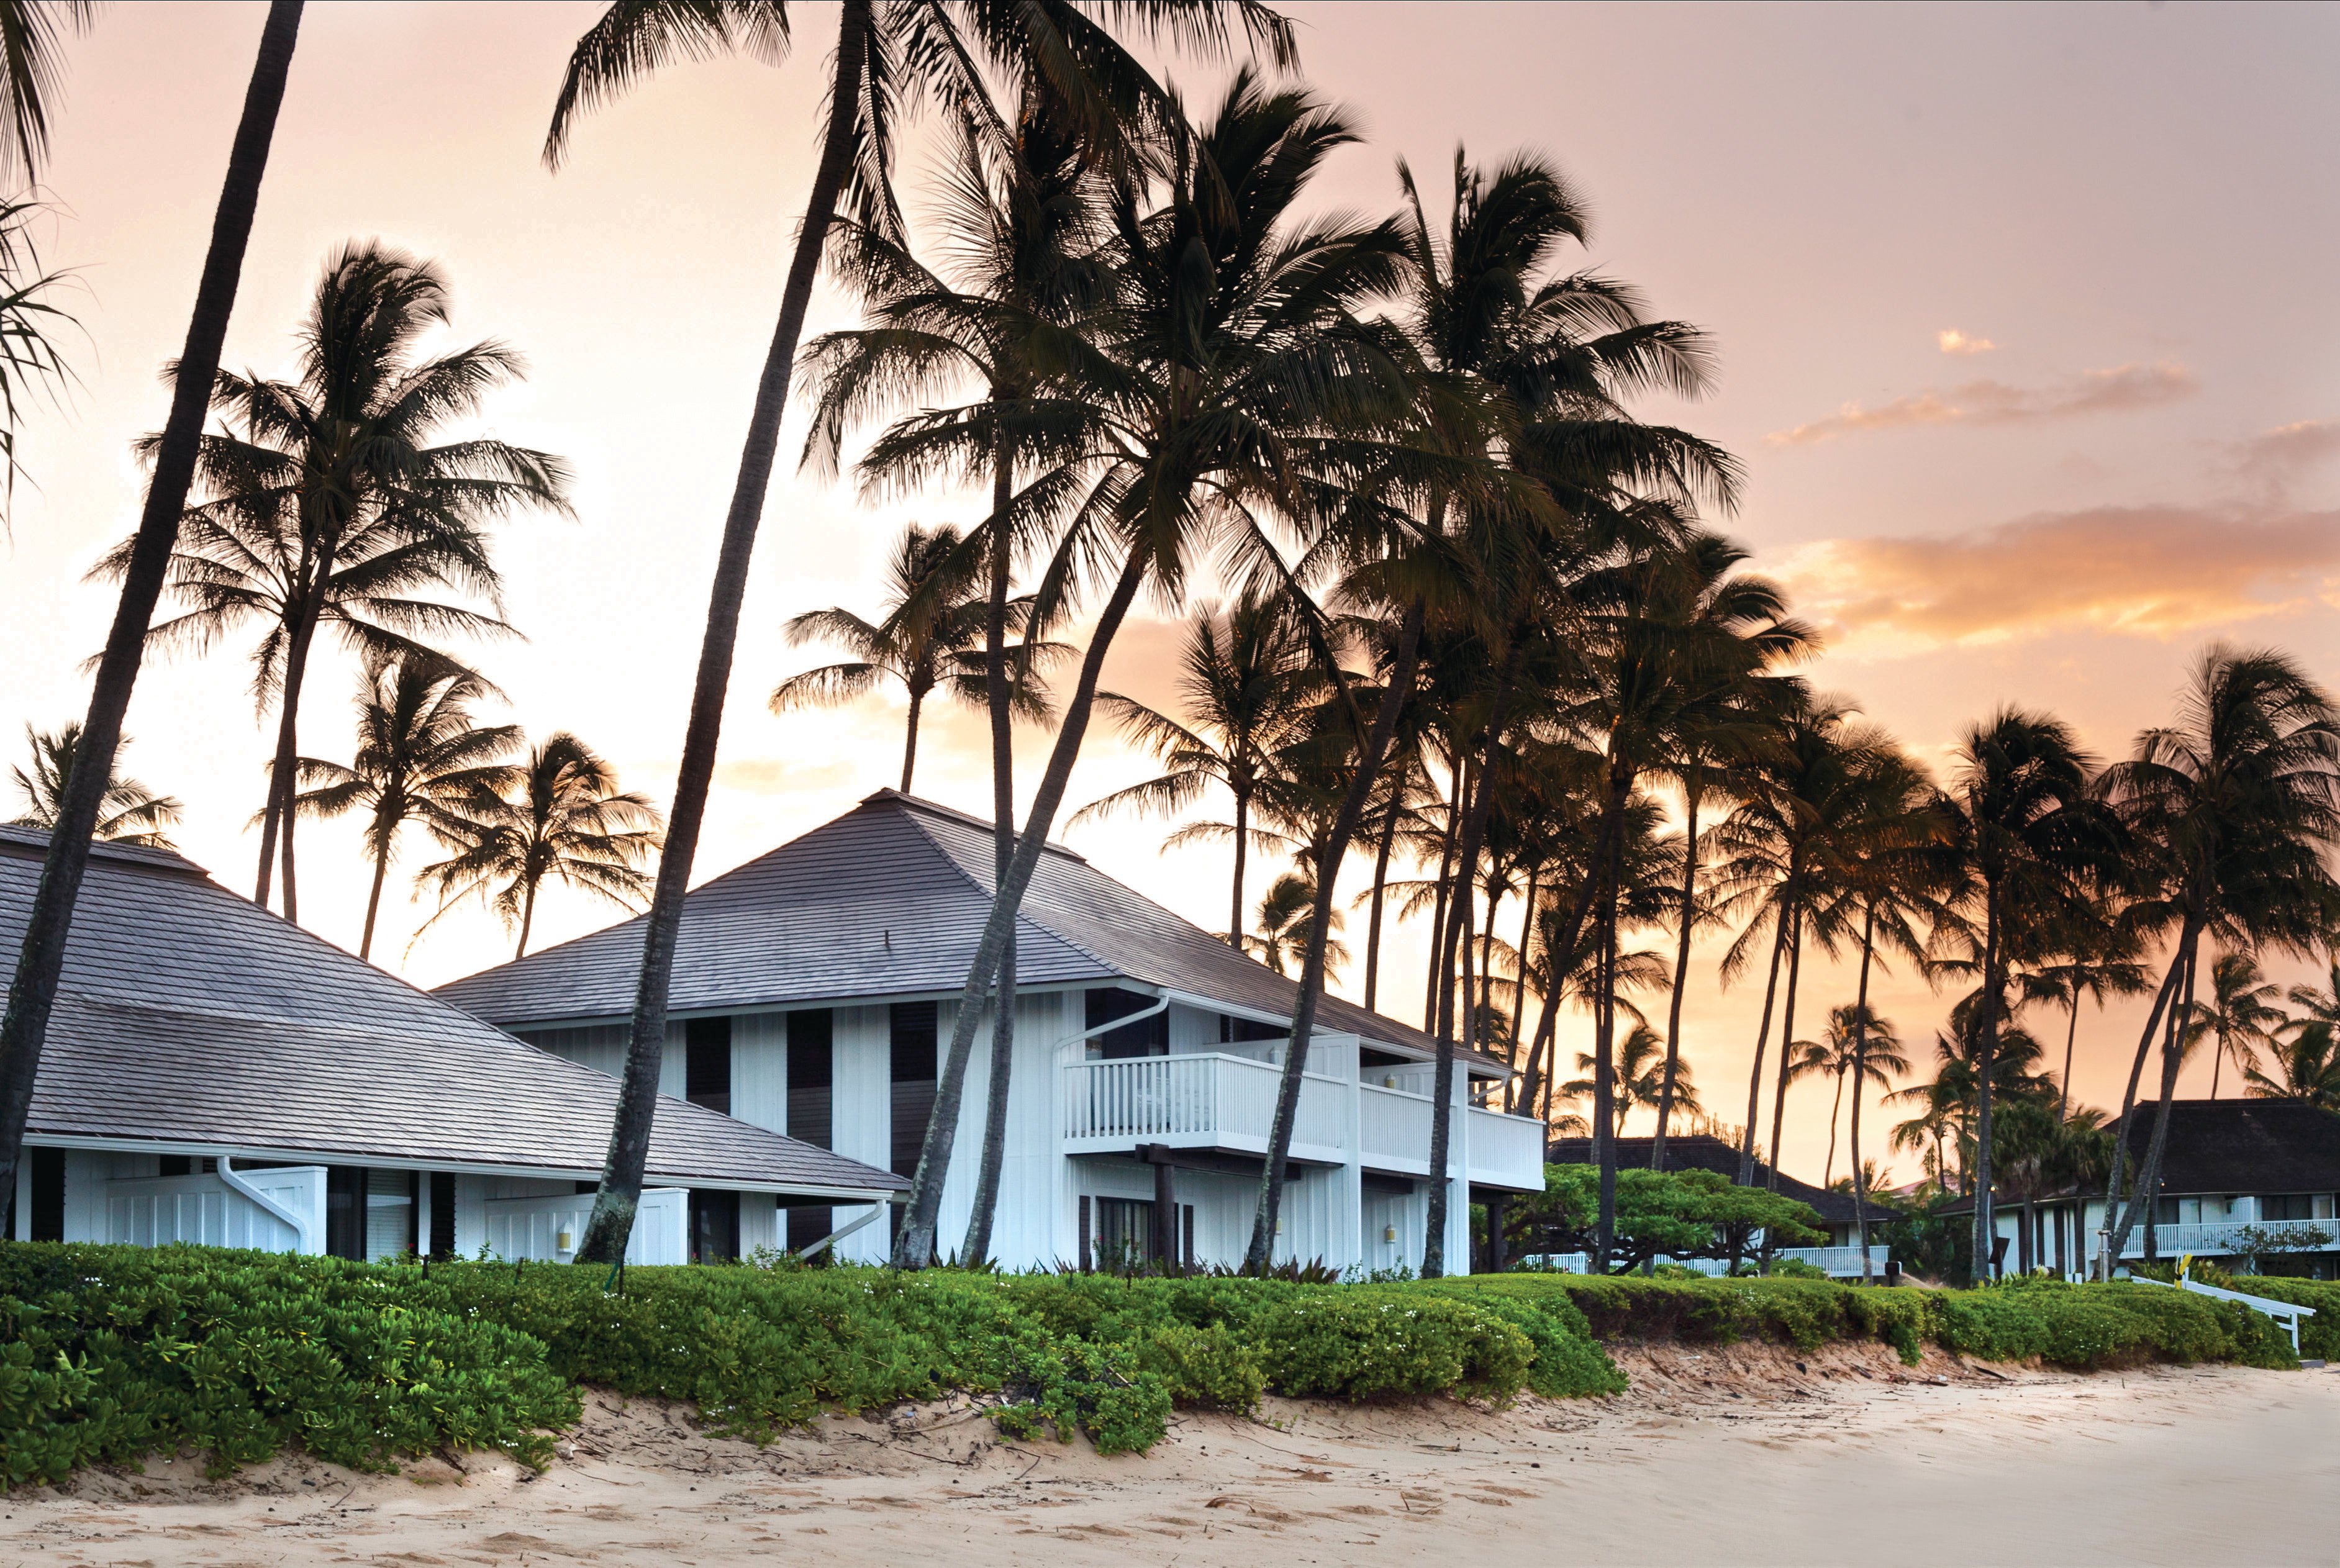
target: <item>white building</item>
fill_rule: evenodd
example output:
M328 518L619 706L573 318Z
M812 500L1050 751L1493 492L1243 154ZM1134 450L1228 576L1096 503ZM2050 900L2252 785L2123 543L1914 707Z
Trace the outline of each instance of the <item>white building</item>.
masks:
M1198 1265L1238 1263L1247 1243L1296 986L1054 845L1043 854L1017 926L1016 1041L994 1257L1009 1267L1094 1263L1108 1252L1166 1250ZM886 789L834 821L709 882L688 896L673 980L663 1091L874 1166L914 1170L961 987L988 909L994 849L988 823ZM1330 996L1323 999L1300 1103L1279 1255L1363 1270L1419 1265L1427 1215L1433 1042L1419 1031ZM615 1075L620 1068L642 938L639 918L442 987L440 995L545 1050ZM1542 1190L1542 1126L1474 1104L1507 1070L1491 1058L1467 1055L1454 1076L1447 1260L1467 1266L1471 1196ZM991 1047L987 1015L972 1052L937 1243L947 1256L964 1236L979 1160ZM836 1223L826 1206L798 1206L784 1227L793 1244L827 1235ZM838 1244L841 1255L874 1261L887 1255L889 1226L873 1225Z
M227 1245L380 1260L409 1253L560 1258L574 1249L604 1157L617 1096L610 1078L532 1048L250 903L168 850L94 845L28 1118L26 1161L0 1232L19 1240ZM813 1199L869 1206L902 1185L895 1175L675 1098L659 1103L645 1198L629 1257L659 1264L778 1244L778 1204ZM45 833L0 827L0 950L15 962L46 847Z

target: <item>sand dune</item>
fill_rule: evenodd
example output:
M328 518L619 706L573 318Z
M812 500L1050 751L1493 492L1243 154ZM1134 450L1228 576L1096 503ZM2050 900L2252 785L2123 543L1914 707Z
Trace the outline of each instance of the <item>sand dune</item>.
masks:
M1872 1345L1800 1354L1768 1347L1662 1347L1621 1354L1635 1388L1622 1398L1476 1410L1446 1403L1361 1407L1273 1401L1259 1423L1191 1414L1149 1455L1103 1459L1081 1445L1006 1442L963 1400L825 1423L766 1448L700 1435L675 1408L597 1395L559 1464L539 1479L500 1459L432 1460L385 1479L289 1458L217 1484L183 1460L0 1500L0 1563L586 1564L590 1563L1183 1564L1680 1563L2329 1563L2340 1558L2340 1374L2170 1368L2084 1377L1962 1364L1937 1354L1909 1370Z

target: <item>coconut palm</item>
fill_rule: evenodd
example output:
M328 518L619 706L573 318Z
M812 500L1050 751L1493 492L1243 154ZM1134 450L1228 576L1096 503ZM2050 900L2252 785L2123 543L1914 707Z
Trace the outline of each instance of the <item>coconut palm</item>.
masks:
M2107 771L2106 794L2122 811L2141 849L2129 858L2133 872L2147 878L2143 900L2175 934L2173 959L2135 1057L2114 1139L2108 1203L2118 1197L2132 1113L2155 1028L2166 1012L2161 1079L2153 1135L2112 1231L2113 1258L2154 1198L2184 1045L2179 1022L2192 1016L2199 944L2206 932L2225 948L2306 956L2340 925L2340 888L2327 864L2340 839L2340 713L2325 692L2285 655L2214 644L2201 654L2181 695L2176 722L2144 732L2132 757Z
M1890 1021L1869 1014L1864 1017L1858 1004L1841 1004L1830 1009L1826 1034L1821 1040L1799 1042L1793 1049L1795 1064L1791 1070L1796 1077L1824 1076L1833 1080L1834 1090L1828 1155L1824 1166L1823 1186L1833 1183L1833 1166L1846 1083L1858 1070L1862 1077L1875 1077L1889 1091L1893 1078L1910 1071L1910 1064Z
M621 1258L639 1196L655 1108L674 950L715 761L739 615L812 286L838 208L889 239L901 230L892 187L897 119L924 103L944 104L964 114L994 118L987 74L1038 81L1090 155L1124 173L1141 164L1133 144L1174 117L1167 95L1088 8L1066 0L845 0L828 91L822 146L761 372L723 531L665 849L661 857L630 1032L626 1074L601 1189L579 1255L610 1265ZM547 163L558 166L577 116L669 66L736 51L775 64L786 55L791 36L786 0L618 0L576 45L563 80L545 147ZM1145 35L1206 55L1224 55L1237 26L1284 65L1294 57L1291 25L1253 0L1168 0L1113 10Z
M1055 743L965 984L895 1261L914 1268L928 1261L972 1037L1005 941L1056 813L1094 709L1102 662L1142 587L1175 600L1203 551L1251 522L1250 507L1297 515L1315 503L1307 478L1320 471L1329 432L1391 418L1404 395L1404 382L1354 312L1389 283L1389 249L1383 230L1365 225L1294 223L1292 212L1322 161L1353 136L1345 120L1304 92L1268 90L1247 70L1237 73L1209 124L1173 138L1156 205L1134 184L1114 194L1113 241L1120 259L1107 351L1090 370L1098 442L1036 482L1076 498L1062 556L1098 562L1110 585Z
M52 298L64 275L46 272L40 262L34 227L47 208L30 195L15 194L0 201L0 530L6 529L21 465L16 436L21 400L64 382L71 374L54 340L58 330L76 323ZM64 35L86 30L99 9L91 0L7 0L0 5L0 192L36 189L46 154L53 102L62 94Z
M300 333L299 372L292 381L220 372L211 399L228 428L204 439L198 474L208 495L186 512L173 564L173 591L188 608L149 632L155 646L203 648L247 624L261 627L252 686L258 705L275 700L279 713L254 899L266 904L281 842L284 914L298 918L292 822L284 809L297 788L297 718L315 636L327 628L358 651L390 658L428 655L416 637L508 632L499 617L419 594L451 588L496 602L501 585L484 531L491 521L525 507L566 511L567 465L545 453L488 438L442 439L448 424L477 413L486 394L521 374L519 357L493 341L425 357L418 349L423 335L450 321L448 283L436 267L373 242L346 244L329 257ZM138 541L132 539L101 560L95 573L116 577L128 569Z
M81 746L81 726L69 720L56 730L46 732L26 726L30 764L11 769L15 781L26 799L27 810L14 820L14 825L54 831L60 819ZM101 796L100 814L93 835L96 839L164 849L174 849L164 829L177 824L183 809L174 798L155 795L144 784L114 773ZM124 736L120 748L126 750L130 739Z
M0 5L0 184L14 188L37 184L46 157L53 104L61 96L63 84L62 48L65 34L86 31L100 10L94 0L7 0Z
M650 878L640 867L659 848L658 814L646 796L618 790L616 771L574 735L559 731L530 749L503 794L473 799L460 817L451 812L444 829L456 851L449 858L422 868L416 880L437 889L441 905L424 928L466 900L482 901L519 934L514 960L525 956L540 893L548 880L590 893L628 908L637 908L649 890Z
M1664 1041L1646 1021L1638 1021L1616 1045L1611 1068L1611 1136L1621 1136L1630 1114L1636 1108L1658 1107L1664 1084L1667 1055ZM1596 1087L1592 1077L1600 1067L1597 1052L1579 1052L1574 1061L1580 1077L1561 1085L1561 1094L1572 1101L1593 1098ZM1692 1116L1702 1114L1688 1062L1676 1058L1672 1101L1676 1109Z
M1255 915L1258 934L1243 937L1242 949L1280 975L1287 974L1305 950L1309 918L1313 910L1315 889L1309 877L1298 871L1288 871L1279 876L1262 898ZM1346 949L1336 938L1328 945L1334 965L1344 965L1349 960Z
M1285 603L1245 591L1223 610L1204 605L1191 618L1176 675L1182 717L1175 719L1117 692L1099 692L1097 702L1132 740L1155 755L1168 771L1093 801L1071 819L1076 824L1123 809L1174 814L1188 811L1214 786L1225 789L1232 802L1233 870L1228 941L1242 948L1246 852L1263 839L1254 824L1254 806L1283 783L1286 750L1306 737L1326 682L1310 657L1309 644ZM1181 829L1164 847L1214 834L1207 828Z
M2248 1096L2258 1098L2303 1100L2340 1114L2340 1034L2328 1020L2295 1021L2270 1050L2276 1074L2266 1074L2255 1067L2246 1070Z
M2057 1114L2068 1114L2079 1006L2083 996L2092 997L2101 1011L2107 996L2137 996L2154 988L2143 964L2138 961L2139 936L2134 923L2124 918L2102 918L2090 910L2077 927L2057 932L2050 939L2051 958L2027 968L2021 981L2026 999L2064 1006L2067 1009L2067 1039L2061 1079L2065 1092Z
M145 646L144 639L167 577L181 516L193 475L207 404L228 323L302 10L302 0L271 0L233 142L183 347L176 359L170 411L154 456L134 550L124 573L123 589L94 675L81 742L94 754L115 755ZM61 802L20 948L0 1032L0 1210L13 1200L24 1133L79 890L108 779L91 769L72 782ZM33 84L39 74L26 70L22 80Z
M2196 1004L2184 1027L2188 1045L2207 1041L2215 1044L2211 1099L2217 1097L2220 1069L2230 1059L2244 1075L2257 1066L2257 1048L2272 1045L2276 1031L2289 1019L2276 1001L2282 996L2282 987L2266 979L2251 954L2229 951L2219 956L2211 966L2211 997Z
M477 814L518 782L518 770L505 759L522 739L518 725L480 726L471 708L491 690L484 678L445 659L415 654L394 658L377 653L368 656L356 688L357 746L350 766L312 759L302 760L302 791L294 798L296 812L330 819L358 809L365 812L364 842L373 867L358 957L369 958L382 891L402 828L415 822L450 849L460 846Z
M2067 927L2082 916L2095 877L2113 871L2119 841L2112 819L2089 794L2089 763L2067 725L2053 718L2009 707L1966 730L1956 754L1951 785L1944 799L1949 888L1941 930L1974 953L1980 1006L1975 1032L1974 1231L1978 1272L1988 1274L1992 1237L1992 1122L1997 1057L2010 975L2030 929Z
M987 706L990 665L983 646L987 605L975 561L968 560L959 531L947 524L929 529L914 523L907 526L888 563L886 614L875 625L841 606L803 612L787 621L786 635L792 646L825 640L853 654L853 660L810 670L784 680L770 695L769 709L778 715L806 708L835 706L858 699L888 678L902 684L909 700L900 789L907 794L912 788L921 713L927 697L937 690L970 708ZM1044 722L1052 711L1035 679L1010 680L1008 700L1017 716ZM1007 625L1020 636L1031 625L1035 601L1028 594L1007 602ZM1051 656L1067 650L1059 643L1025 644L1026 655Z

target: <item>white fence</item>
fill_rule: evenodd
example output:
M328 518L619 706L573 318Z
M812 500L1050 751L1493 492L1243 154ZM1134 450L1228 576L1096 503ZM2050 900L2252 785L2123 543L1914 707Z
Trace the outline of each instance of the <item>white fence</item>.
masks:
M1364 1160L1378 1169L1390 1169L1426 1175L1429 1167L1429 1146L1433 1126L1432 1102L1427 1095L1379 1087L1368 1083L1360 1089L1360 1146Z
M489 1200L485 1205L487 1241L491 1255L507 1261L571 1261L597 1195L589 1192ZM681 1188L656 1188L642 1192L625 1259L631 1265L681 1265L689 1262L689 1191Z
M2217 1255L2234 1253L2244 1240L2240 1233L2248 1228L2263 1236L2275 1236L2308 1239L2300 1233L2312 1232L2321 1235L2321 1242L2292 1250L2306 1251L2331 1250L2340 1246L2340 1220L2326 1219L2307 1221L2229 1221L2191 1224L2164 1224L2155 1226L2155 1252L2163 1258L2175 1258L2186 1254ZM2146 1254L2145 1228L2140 1225L2133 1228L2122 1254L2123 1257L2143 1257Z
M114 1179L105 1182L105 1240L110 1243L152 1246L177 1243L272 1251L320 1254L323 1251L326 1172L323 1166L297 1166L233 1172L233 1179L215 1174Z
M1771 1255L1775 1261L1793 1259L1823 1269L1831 1278L1859 1277L1862 1273L1860 1249L1856 1246L1780 1249ZM1533 1255L1519 1261L1569 1273L1585 1273L1589 1267L1588 1254L1579 1253ZM1675 1259L1661 1256L1657 1262L1676 1264L1709 1276L1720 1276L1727 1271L1730 1260L1708 1258ZM1869 1248L1872 1275L1880 1280L1885 1277L1890 1246L1877 1244ZM1750 1253L1744 1261L1752 1264L1759 1260Z

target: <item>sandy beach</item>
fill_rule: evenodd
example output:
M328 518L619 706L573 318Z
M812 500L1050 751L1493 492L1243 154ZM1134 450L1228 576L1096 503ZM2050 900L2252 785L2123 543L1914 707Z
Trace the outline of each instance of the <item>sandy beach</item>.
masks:
M766 1563L808 1558L852 1564L1524 1563L2330 1563L2340 1560L2340 1373L2162 1368L2082 1376L1963 1364L1938 1355L1909 1370L1873 1345L1796 1353L1768 1347L1662 1347L1620 1354L1635 1386L1621 1398L1478 1410L1443 1402L1364 1408L1272 1401L1261 1422L1189 1414L1151 1454L1103 1459L1081 1445L1005 1442L963 1401L835 1420L764 1448L699 1435L675 1408L597 1396L555 1465L539 1478L498 1457L425 1461L400 1477L363 1476L292 1457L213 1484L185 1459L0 1499L0 1563L46 1564Z

